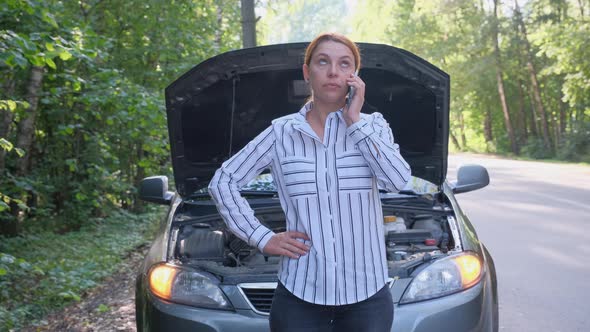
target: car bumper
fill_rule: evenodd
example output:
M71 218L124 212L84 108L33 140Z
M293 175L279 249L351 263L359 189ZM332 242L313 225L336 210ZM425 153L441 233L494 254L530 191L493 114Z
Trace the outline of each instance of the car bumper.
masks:
M486 283L481 281L479 284L465 291L455 294L432 300L409 304L396 305L394 311L394 322L392 331L409 331L416 332L439 331L472 332L470 331L493 332L492 301L487 297L491 297L491 294L487 294Z
M460 332L465 331L492 331L491 322L492 321L490 303L486 298L492 294L487 294L488 288L485 281L467 290L456 294L432 300L409 304L395 304L393 331L423 332L439 330ZM249 309L240 309L228 311L198 308L166 302L149 295L149 300L145 309L143 325L145 331L207 331L216 332L245 331L269 331L268 316L258 314Z
M197 308L163 301L155 297L149 295L150 299L146 306L146 310L143 322L143 331L175 331L208 332L221 331L225 332L242 331L269 331L268 316L257 314L251 310L245 309L241 309L228 311L211 309Z

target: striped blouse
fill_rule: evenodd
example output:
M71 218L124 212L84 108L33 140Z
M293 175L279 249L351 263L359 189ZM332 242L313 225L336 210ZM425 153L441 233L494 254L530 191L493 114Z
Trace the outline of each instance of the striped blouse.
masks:
M286 218L286 230L306 233L311 240L297 239L310 246L310 251L296 260L282 255L278 279L293 294L304 301L325 305L345 305L365 300L383 287L388 277L383 226L383 219L379 188L394 192L401 190L410 179L410 167L401 156L388 124L380 113L361 114L361 119L347 128L341 109L327 116L323 139L319 138L306 120L306 114L311 107L309 102L299 112L273 120L272 124L220 167L207 188L221 215L232 232L245 241L261 250L275 233L260 223L245 199L240 196L239 190L264 170L270 168Z

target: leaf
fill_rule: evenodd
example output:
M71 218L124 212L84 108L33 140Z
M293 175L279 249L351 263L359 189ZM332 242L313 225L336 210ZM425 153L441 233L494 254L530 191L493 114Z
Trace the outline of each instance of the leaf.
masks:
M7 254L0 254L0 262L7 264L13 264L15 260L16 259L12 256Z
M34 266L33 269L34 272L40 275L45 275L45 273L40 267L36 266Z
M13 67L16 65L14 60L15 56L15 54L9 54L8 52L4 52L0 54L0 63L4 63L5 64L12 68Z
M97 309L98 312L103 313L108 312L110 309L110 307L104 304L100 304Z
M71 291L66 291L68 292L62 292L57 295L65 299L69 300L74 299L72 300L78 301L80 300L80 296L75 293Z
M17 107L17 105L15 101L11 100L7 100L7 101L10 111L14 111Z
M72 58L72 54L66 50L63 50L59 55L60 59L63 59L61 60L66 61Z
M21 38L18 40L18 44L20 44L25 51L32 52L37 52L37 46L27 38Z
M32 56L28 57L30 62L35 66L40 67L44 65L45 63L45 61L43 57L39 56Z
M15 148L15 151L19 157L23 157L25 155L25 151L23 149L19 148Z
M57 29L59 27L54 17L51 13L44 11L43 14L43 21L50 24L52 26Z
M0 201L0 212L4 211L5 210L9 209L9 205L8 205L2 201Z
M54 44L52 44L48 42L45 45L46 49L49 51L54 51L55 49L53 45Z
M0 138L0 147L7 151L11 151L13 148L14 147L12 143L3 138Z
M50 58L45 58L45 61L47 65L53 69L56 69L56 65L54 61Z
M24 69L25 68L27 67L29 62L28 62L26 58L24 57L19 53L17 54L15 54L14 59L17 65Z
M71 172L75 172L77 169L77 164L75 159L66 159L65 162L68 167L70 171Z

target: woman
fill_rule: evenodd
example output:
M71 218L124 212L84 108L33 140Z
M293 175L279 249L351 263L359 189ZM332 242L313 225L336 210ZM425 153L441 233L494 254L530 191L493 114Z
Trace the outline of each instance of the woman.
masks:
M410 178L410 168L400 155L388 124L380 113L361 114L365 93L365 83L355 74L361 65L359 48L345 36L334 33L325 33L316 37L308 46L304 57L303 76L313 92L310 101L297 113L275 119L269 127L223 165L216 173L209 186L210 194L231 231L266 254L282 256L279 271L279 283L274 296L270 316L271 331L390 331L393 318L393 303L386 282L388 278L379 187L395 192L401 190ZM240 196L239 189L270 166L286 218L286 232L275 233L259 222L245 199ZM355 90L353 99L347 98L350 86Z

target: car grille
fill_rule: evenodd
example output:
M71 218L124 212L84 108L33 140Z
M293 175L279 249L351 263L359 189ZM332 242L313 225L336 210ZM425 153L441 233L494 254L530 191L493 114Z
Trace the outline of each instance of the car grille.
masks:
M275 290L277 286L277 282L266 282L264 283L244 283L238 284L238 287L246 299L253 311L260 314L269 315ZM396 279L389 277L387 283L390 289L393 285Z
M239 284L238 286L247 300L252 309L256 312L260 314L269 315L271 307L273 296L277 285L276 281L275 283L247 283Z

